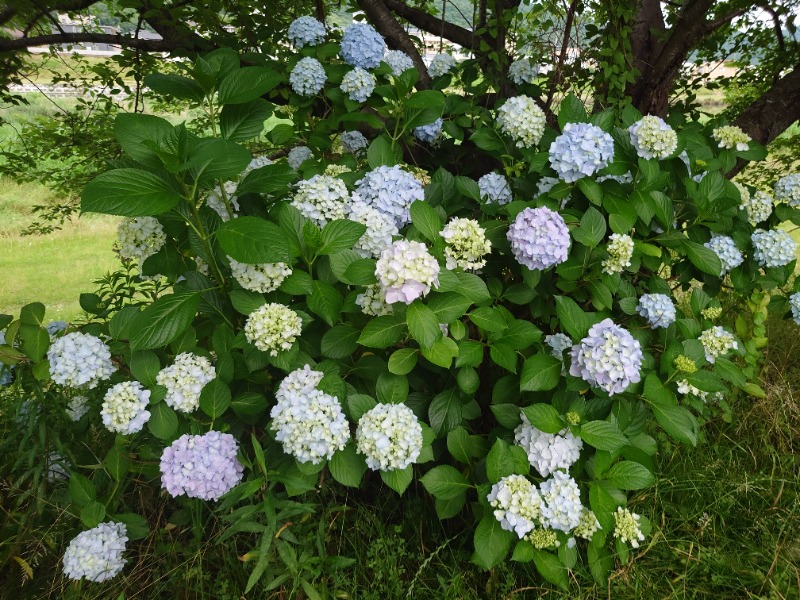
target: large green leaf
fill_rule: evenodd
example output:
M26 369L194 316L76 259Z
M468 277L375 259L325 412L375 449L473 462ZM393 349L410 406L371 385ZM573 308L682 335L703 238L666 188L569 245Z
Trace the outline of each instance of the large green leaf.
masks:
M145 85L158 94L167 95L172 97L200 102L204 101L205 93L200 85L192 79L176 74L153 73L145 76L144 81Z
M631 460L626 460L613 465L606 476L610 483L616 487L623 490L637 490L646 488L652 486L655 482L655 477L646 467L639 463Z
M621 448L628 444L628 440L616 424L605 421L589 421L581 426L580 437L588 444L598 449L611 452L615 452Z
M384 348L392 345L399 341L406 330L406 324L402 317L390 315L376 317L370 321L364 328L357 342L363 346L375 348Z
M189 327L197 312L201 295L197 292L179 292L159 298L134 317L131 327L130 345L132 350L144 350L164 347L175 339Z
M161 167L163 163L159 155L167 154L174 150L173 145L175 128L169 121L157 116L138 113L121 113L116 116L114 124L114 133L125 153L135 160L148 166Z
M561 361L549 355L543 354L536 354L526 359L520 378L520 387L521 391L544 391L552 389L556 387L561 377L561 371L563 364Z
M331 474L335 480L343 485L350 487L359 487L367 468L364 458L357 453L354 445L349 442L344 449L336 452L333 456L329 463L329 467Z
M175 181L167 180L151 172L132 168L120 168L102 173L85 186L81 200L81 211L131 217L158 215L168 211L176 206L182 197Z
M248 173L237 187L237 194L253 193L262 194L273 194L278 195L285 194L297 176L296 172L287 163L278 163L258 168Z
M233 104L240 104L250 102L269 92L280 83L282 76L276 72L266 67L253 66L237 69L224 78L219 86L218 99L219 103L224 105Z
M233 141L218 138L198 139L193 142L188 161L183 165L182 169L189 169L193 177L202 184L209 185L217 181L235 180L247 166L253 157L246 148Z
M438 499L448 500L460 495L472 487L473 487L462 473L453 467L448 465L439 465L426 473L420 480L427 491L433 496Z
M435 242L440 238L439 233L442 228L442 222L435 210L430 205L423 201L416 201L411 204L410 210L410 214L412 222L419 232L431 242Z
M246 103L225 106L220 115L220 123L222 136L226 139L232 141L245 141L259 136L263 130L265 121L272 113L272 106L266 101L260 98Z
M514 539L513 532L502 529L498 521L489 510L478 524L474 534L474 549L473 562L487 570L492 568L501 562L507 554Z
M250 264L285 262L289 260L289 250L285 234L277 225L259 217L249 216L243 216L229 221L222 224L216 234L219 244L226 253L237 261Z
M439 326L439 322L434 312L420 301L416 301L409 305L406 314L406 319L411 336L419 343L422 348L429 349L436 341L442 337L442 332Z
M343 250L351 249L359 240L366 230L366 226L360 223L344 219L340 220L334 220L326 224L321 232L321 238L322 244L318 251L318 255L327 255L334 254Z

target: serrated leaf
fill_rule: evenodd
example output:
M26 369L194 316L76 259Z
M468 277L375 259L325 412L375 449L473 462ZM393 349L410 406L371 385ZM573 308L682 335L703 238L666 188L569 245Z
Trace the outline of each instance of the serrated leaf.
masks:
M368 322L358 339L359 344L366 347L377 348L384 348L392 345L398 342L402 337L406 329L406 324L402 317L391 315L387 315L377 317Z
M503 529L493 514L487 513L482 519L476 528L474 536L474 544L475 552L473 556L473 562L487 570L492 568L501 562L506 556L514 539L514 533Z
M581 425L580 436L587 444L596 448L610 452L615 452L628 444L628 440L616 424L605 421L590 421Z
M359 487L367 468L364 458L357 454L355 446L351 443L348 443L343 450L338 451L334 454L329 463L330 472L334 479L343 485L350 487Z
M469 489L473 487L468 481L464 475L453 467L448 465L439 465L426 473L420 480L427 491L437 499L448 500L465 493Z
M199 406L204 413L213 418L218 418L226 411L231 404L231 393L230 389L225 383L218 379L214 379L205 385L200 393Z
M554 357L544 354L536 354L525 360L520 378L520 391L546 391L555 388L558 384L561 378L561 371L563 363Z
M275 224L258 217L244 216L226 222L222 224L216 234L217 239L224 252L239 262L250 264L257 264L283 262L288 262L289 258L288 244L284 232Z
M552 405L541 403L537 403L521 409L530 423L538 429L546 433L554 434L559 432L564 428L564 424L557 410Z
M620 489L625 490L640 490L652 486L655 482L655 477L646 467L635 461L627 460L613 465L605 477L611 484Z
M196 292L177 292L158 299L132 318L130 344L132 350L146 350L164 347L174 340L188 328L196 315L200 300L200 294Z

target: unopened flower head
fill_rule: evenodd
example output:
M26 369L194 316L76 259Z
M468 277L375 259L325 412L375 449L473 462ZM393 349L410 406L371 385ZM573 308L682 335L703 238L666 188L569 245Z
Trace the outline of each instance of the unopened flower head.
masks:
M626 234L612 233L606 248L609 256L602 263L603 272L607 274L611 275L623 272L625 268L630 267L634 249L634 243L632 238Z
M727 149L735 149L739 151L744 151L748 150L751 138L746 134L737 126L721 126L713 130L712 137L720 148Z
M151 392L143 387L138 381L125 381L112 386L105 395L101 411L102 421L108 430L117 433L130 434L139 432L152 415L147 409Z
M414 136L419 140L426 143L434 143L439 138L443 125L443 121L441 117L432 123L416 127L413 131Z
M535 529L528 534L525 539L531 543L536 549L541 549L557 547L561 544L558 541L556 532L549 529Z
M298 50L306 46L315 46L324 42L326 31L324 24L312 16L301 16L293 21L288 28L288 37L293 46Z
M167 405L180 412L193 412L199 405L199 400L203 387L216 377L215 369L208 358L187 352L176 355L173 364L161 370L156 377L156 382L168 389L164 400Z
M365 203L357 194L353 194L348 209L347 219L366 225L366 230L353 249L363 258L378 257L382 251L390 246L394 237L399 233L394 219L390 216Z
M232 435L212 430L202 435L183 435L162 451L160 465L162 486L171 496L176 497L185 494L190 498L198 498L204 500L216 500L229 491L241 481L244 469L237 459L238 447L237 441Z
M392 217L398 229L410 222L410 205L417 200L424 200L424 190L422 184L410 173L397 166L390 167L383 165L370 171L360 180L356 182L357 187L355 191L362 200L379 211Z
M522 422L515 430L515 442L526 451L530 463L544 478L558 469L567 469L579 459L583 443L581 439L575 437L568 429L564 429L555 434L546 433L533 426L523 412L521 416Z
M540 68L531 58L520 58L511 63L508 70L508 78L516 85L531 84L539 74Z
M372 316L380 316L394 314L391 305L386 302L384 291L379 284L374 284L365 287L364 291L356 297L356 303L361 309L364 314Z
M72 580L79 580L84 579L94 582L102 582L113 578L122 571L127 561L122 557L128 540L126 526L121 523L103 523L94 528L80 533L71 541L66 550L63 559L63 568L65 576Z
M594 533L601 528L594 512L588 508L584 506L582 510L578 524L572 533L576 536L584 539L589 540L593 537Z
M551 477L540 484L540 490L543 502L541 517L543 525L547 528L568 532L575 528L579 525L583 507L580 498L580 493L577 482L564 471L554 471Z
M590 327L588 334L581 342L573 347L570 374L604 390L610 395L622 392L632 383L639 382L643 356L640 344L628 331L613 323L612 319L606 319Z
M800 173L794 173L780 178L776 183L774 187L775 197L778 202L786 202L789 206L796 207L800 206Z
M166 244L167 237L160 222L154 217L138 217L134 218L127 218L120 222L117 230L120 254L124 258L142 261L158 252Z
M476 220L461 218L455 218L448 222L440 234L444 238L447 245L445 249L446 263L446 268L450 270L458 268L465 270L478 270L486 264L484 256L491 252L491 243L486 238L485 231Z
M340 140L345 151L357 155L361 154L367 147L369 143L365 136L360 131L355 130L353 131L348 131L341 134Z
M431 77L434 78L442 76L448 73L456 67L456 63L454 59L450 54L444 53L438 53L433 57L429 66L428 67L428 71Z
M487 498L494 511L494 516L500 524L502 529L515 532L521 540L536 527L536 521L541 517L542 501L538 489L522 475L513 474L502 478L498 483L493 485Z
M288 164L294 169L296 170L306 161L313 158L313 154L310 148L306 146L298 146L291 149L288 154L287 159Z
M296 185L297 190L292 200L291 205L299 210L302 215L311 220L320 228L332 220L342 219L346 218L346 206L349 199L349 193L344 182L340 179L327 175L316 175L309 179L301 181Z
M585 176L591 176L612 162L614 155L613 138L597 126L585 123L567 123L563 129L563 133L556 138L550 147L549 151L550 163L561 179L569 184Z
M793 319L800 326L800 292L796 292L788 297Z
M415 414L405 404L387 404L379 403L360 417L356 433L356 447L358 452L365 455L367 466L373 470L388 471L405 468L416 461L421 451L423 443L422 428Z
M628 128L631 142L640 157L646 159L664 159L673 154L677 148L678 138L676 132L666 123L660 117L649 115L639 120Z
M414 67L414 64L410 56L404 52L397 50L388 50L384 56L383 60L389 65L392 71L393 75L397 76L401 74L405 71Z
M684 355L679 355L674 359L673 363L676 369L680 372L689 374L693 373L697 371L697 366L694 360Z
M425 244L416 241L398 240L384 250L377 262L375 273L379 283L384 291L386 302L390 304L397 302L409 304L419 297L423 297L429 293L432 287L438 287L440 266L436 260L429 252Z
M289 78L290 83L293 91L299 95L306 97L314 96L321 91L328 79L323 66L317 59L310 57L305 57L300 60L291 71Z
M719 257L722 267L720 275L723 275L742 264L744 259L742 254L731 237L723 235L713 235L710 241L705 243L704 246L712 250Z
M281 262L277 263L249 264L239 262L228 256L230 262L232 274L234 278L244 289L261 293L266 293L276 290L286 278L292 273L292 269L285 263Z
M488 204L497 204L502 205L507 204L512 201L512 193L509 182L502 174L491 172L482 176L478 181L479 192L482 200Z
M738 344L733 335L720 326L714 326L703 331L700 336L699 340L703 346L706 359L709 363L714 364L716 358L725 354L732 350L738 349Z
M639 548L639 541L644 541L644 536L640 528L640 516L626 508L618 507L614 514L615 520L615 528L613 533L614 537L619 539L623 543L629 543L634 548Z
M116 369L111 360L111 352L107 345L99 338L92 335L78 332L73 332L56 339L50 346L47 353L50 366L50 373L54 382L66 386L76 388L84 386L91 389L97 386L100 381L108 379Z
M762 266L767 268L784 266L795 260L797 253L797 243L788 232L781 229L765 230L758 229L752 234L751 238L754 248L753 258Z
M345 29L340 48L340 55L347 64L364 69L370 69L379 66L387 49L384 39L372 26L365 23L355 23L350 25Z
M71 398L66 407L66 413L73 422L79 421L89 410L89 399L85 396L80 395Z
M281 304L275 303L268 303L258 308L249 315L244 328L246 339L260 350L267 352L272 356L277 356L278 352L289 350L294 344L302 329L302 321L295 311Z
M718 319L722 314L722 308L715 306L711 306L701 310L701 315L705 318L709 320L714 321Z
M746 212L748 220L753 225L766 221L772 213L775 200L771 194L762 190L758 190L751 196L742 196L741 201L740 208Z
M518 148L529 148L538 144L544 132L546 118L543 111L531 97L522 95L510 98L497 110L497 121L501 131L510 137L515 143Z
M676 318L676 312L674 304L672 300L669 296L662 294L644 294L639 298L639 302L637 306L637 313L647 321L653 329L660 328L665 328L672 324Z
M237 183L233 181L228 181L224 183L223 188L216 186L213 190L209 192L206 201L206 205L217 213L223 222L227 222L232 218L236 217L240 208L236 194L237 188ZM227 198L227 205L225 200Z
M545 207L526 208L517 215L514 221L509 227L507 237L511 245L512 252L519 263L533 270L543 270L563 262L567 260L570 243L569 231L563 218L557 213Z
M374 75L362 68L357 67L345 74L340 87L341 91L348 95L351 100L361 103L365 102L373 92L377 83Z

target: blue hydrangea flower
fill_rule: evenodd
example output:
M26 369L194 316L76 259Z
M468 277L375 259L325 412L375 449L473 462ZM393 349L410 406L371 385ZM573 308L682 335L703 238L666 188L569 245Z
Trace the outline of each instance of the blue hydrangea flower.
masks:
M456 65L455 61L451 55L444 53L439 53L433 57L429 66L428 67L428 71L431 77L434 78L442 76L450 72Z
M612 319L605 319L590 328L588 334L580 343L573 346L570 374L581 378L591 385L603 389L610 395L622 392L632 383L640 382L640 373L643 357L640 344L628 331L613 323Z
M415 128L413 132L416 138L423 142L430 143L434 142L438 137L441 131L443 124L442 118L438 118L437 120L430 124L420 126Z
M324 24L312 16L302 16L292 22L288 29L288 37L293 46L298 49L308 46L315 46L323 42L325 38L326 32Z
M545 207L538 208L527 208L518 214L514 222L510 225L507 236L510 243L512 252L519 263L533 270L542 270L561 263L567 260L570 243L569 231L563 218L557 213Z
M290 83L294 92L302 96L310 97L315 95L324 87L327 77L323 66L316 58L307 57L300 60L292 70L289 77Z
M369 143L365 136L360 131L349 131L341 134L340 139L343 147L346 151L354 154L358 154L361 152L367 147Z
M776 200L780 202L784 201L793 207L800 206L800 173L794 173L780 178L776 183L774 189Z
M202 435L194 435L184 434L163 451L160 464L162 486L171 496L176 497L185 494L191 498L199 498L205 500L216 500L226 493L241 481L243 474L243 467L237 459L238 447L236 440L232 435L212 430Z
M346 28L340 47L340 54L343 60L352 66L365 69L377 68L382 60L386 51L386 44L381 35L370 25L363 23L354 23Z
M742 263L744 259L742 254L731 237L722 235L714 235L709 242L705 242L704 246L714 251L720 259L722 266L720 275L724 275L734 268L738 267Z
M391 167L383 165L365 174L364 178L356 182L357 187L355 193L368 205L393 218L399 230L410 221L410 206L415 200L424 200L424 191L422 185L415 177L398 166Z
M495 203L501 205L511 202L512 198L512 192L508 180L502 174L491 172L481 177L478 181L479 192L482 200L489 204Z
M510 80L516 85L520 85L532 83L538 75L540 70L538 65L528 58L521 58L516 60L509 66L508 75Z
M305 161L313 158L313 152L306 146L298 146L290 150L287 157L288 164L295 170L299 168Z
M385 53L384 60L389 66L395 76L402 74L405 71L414 67L414 64L410 56L404 52L397 50L390 50Z
M554 140L549 151L551 165L561 179L568 183L572 183L583 177L592 175L605 167L612 162L614 155L613 138L597 126L585 123L567 123L563 129L563 133Z
M762 267L777 267L786 265L795 260L797 252L797 244L788 232L778 229L769 230L767 231L758 229L752 234L751 238L754 248L754 258Z
M373 92L376 85L376 79L372 74L360 67L356 67L345 75L340 86L341 91L346 93L351 100L358 102L365 102Z
M676 310L671 298L663 294L645 294L640 297L637 309L638 314L650 323L651 328L666 328L676 320Z
M797 292L788 297L793 319L800 326L800 292Z

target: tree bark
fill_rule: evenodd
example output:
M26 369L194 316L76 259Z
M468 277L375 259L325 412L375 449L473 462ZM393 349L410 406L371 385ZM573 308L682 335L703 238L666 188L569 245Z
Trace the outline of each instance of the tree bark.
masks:
M800 119L800 64L796 64L794 68L781 78L766 92L752 103L736 117L734 124L741 128L756 141L765 145L772 141L795 122Z
M479 51L479 38L470 31L454 24L445 22L438 18L422 10L409 6L400 0L382 0L383 4L392 12L420 29L436 35L440 35L444 38L473 52ZM370 4L369 0L364 0L364 4ZM361 0L358 3L363 6Z

